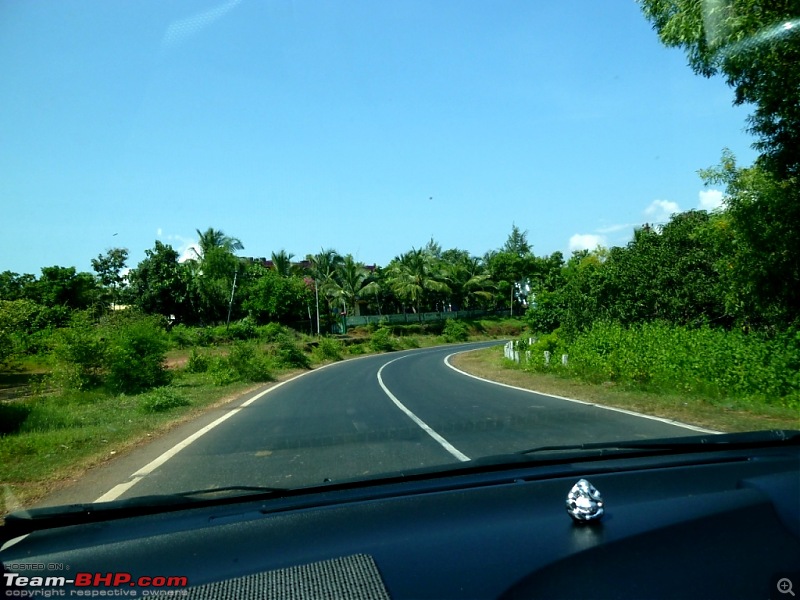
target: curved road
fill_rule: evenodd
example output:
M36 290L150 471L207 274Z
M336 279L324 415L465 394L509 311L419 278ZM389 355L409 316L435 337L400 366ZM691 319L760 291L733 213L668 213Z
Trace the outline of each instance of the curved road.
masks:
M698 431L683 426L500 385L473 378L450 367L445 358L456 352L498 344L487 342L383 354L331 364L274 387L229 410L215 426L209 427L163 454L98 500L235 485L292 487L449 463L545 445L693 435Z

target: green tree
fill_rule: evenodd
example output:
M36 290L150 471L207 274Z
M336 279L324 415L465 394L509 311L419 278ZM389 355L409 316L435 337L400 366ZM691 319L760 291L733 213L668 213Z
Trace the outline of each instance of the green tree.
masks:
M734 91L734 104L754 106L748 120L750 131L758 137L754 147L761 153L752 168L737 169L733 156L726 151L719 167L701 172L706 182L725 183L729 218L726 235L732 257L729 262L731 273L722 277L733 285L726 295L729 308L742 320L766 326L784 327L800 320L800 254L796 249L800 227L800 105L800 29L797 25L800 7L796 0L729 0L725 2L700 2L696 0L638 0L664 45L685 49L694 72L707 77L721 74Z
M230 254L234 254L236 251L244 249L242 242L237 238L228 236L221 230L216 230L210 227L204 233L197 229L199 252L195 251L201 259L210 251L216 249L220 249L225 251Z
M224 231L208 228L204 233L197 229L199 250L195 250L197 258L187 262L191 273L190 295L197 318L202 322L210 323L226 321L230 308L234 310L234 318L238 318L241 304L239 297L235 295L235 282L243 269L240 259L235 256L234 252L245 248L239 239L225 235Z
M797 250L797 240L800 235L800 190L796 178L782 179L759 164L749 168L738 168L731 152L726 151L717 167L700 171L706 183L725 184L727 211L717 219L715 231L723 252L718 269L727 283L726 292L727 310L745 324L785 327L800 320L800 254Z
M312 299L312 291L304 278L296 275L283 276L273 269L267 269L259 264L253 264L248 266L243 278L241 291L242 303L242 309L259 324L275 321L286 323L295 322L306 318Z
M371 273L363 263L355 261L352 255L348 253L337 266L335 277L335 297L343 303L346 312L356 316L360 314L359 300L364 296L377 294L380 288L379 284L371 278Z
M123 290L126 284L126 279L123 274L128 256L128 250L124 248L112 248L107 251L105 255L100 255L95 259L91 259L92 266L101 284L107 291L108 298L112 304L116 304L120 303Z
M800 9L797 0L727 0L723 2L701 2L697 0L638 0L643 11L665 45L684 49L694 73L709 77L720 74L734 91L734 104L751 105L755 108L749 117L750 131L760 138L755 147L762 152L761 161L781 178L800 175L800 98L800 29L797 25Z
M170 246L156 240L153 249L144 250L146 257L129 274L128 279L133 303L145 313L167 316L174 315L179 322L192 321L192 311L189 305L189 284L190 275L188 267L180 264L178 252Z
M293 274L294 268L291 261L295 254L285 252L282 248L279 252L271 254L272 267L276 272L282 276L287 277Z
M74 267L67 267L54 266L41 268L41 277L30 285L25 296L42 305L51 307L59 305L74 310L82 310L93 306L99 300L100 292L96 279L92 274L84 272L78 273Z
M386 281L400 300L413 306L416 313L421 314L424 300L432 294L448 294L452 291L445 281L445 276L440 263L432 254L423 248L417 249L412 248L412 250L397 257L389 264L386 270Z

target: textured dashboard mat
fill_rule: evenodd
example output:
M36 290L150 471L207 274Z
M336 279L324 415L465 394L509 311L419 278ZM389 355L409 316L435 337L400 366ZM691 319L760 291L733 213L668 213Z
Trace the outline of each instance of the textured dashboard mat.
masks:
M378 600L391 600L373 558L362 553L313 563L260 573L189 588L185 597L200 600L268 599L273 600L295 599Z

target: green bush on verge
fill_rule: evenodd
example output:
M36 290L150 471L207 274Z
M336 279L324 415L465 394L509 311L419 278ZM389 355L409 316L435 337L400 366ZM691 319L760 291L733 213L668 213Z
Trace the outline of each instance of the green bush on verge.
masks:
M469 337L469 333L467 325L460 321L453 319L448 319L444 325L442 332L443 336L448 343L462 342L467 341Z
M182 395L179 391L174 388L168 387L161 387L152 390L139 398L139 407L142 412L147 413L153 413L164 412L180 406L187 406L191 404L189 400Z
M210 359L207 370L214 384L221 385L237 382L258 382L271 381L273 377L269 357L259 350L253 342L237 342L232 346L228 355L224 357L215 357Z
M315 358L319 361L330 360L337 361L341 360L344 346L341 341L334 338L322 337L313 352Z
M388 329L384 328L378 328L370 337L368 343L371 350L378 352L386 352L394 350L395 346Z

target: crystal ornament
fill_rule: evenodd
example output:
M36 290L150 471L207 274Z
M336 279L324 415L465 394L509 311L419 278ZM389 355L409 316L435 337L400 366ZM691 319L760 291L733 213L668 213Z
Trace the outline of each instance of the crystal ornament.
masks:
M588 481L584 479L580 479L572 488L567 496L566 503L566 509L570 516L577 522L582 523L599 519L604 513L604 504L600 492Z

